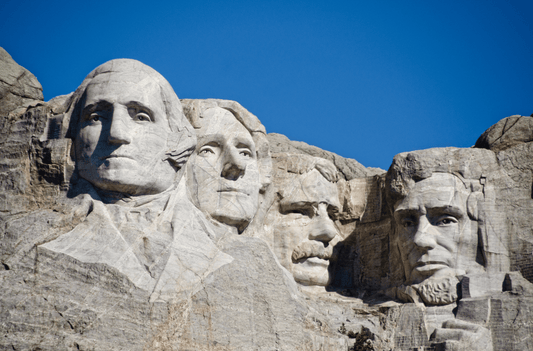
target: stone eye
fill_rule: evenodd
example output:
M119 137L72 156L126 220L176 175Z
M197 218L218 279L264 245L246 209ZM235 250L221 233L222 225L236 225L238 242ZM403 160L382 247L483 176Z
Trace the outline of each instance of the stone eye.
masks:
M140 121L151 121L150 117L146 113L140 112L135 115L136 119Z
M102 114L98 112L92 112L94 113L90 113L88 118L87 119L88 121L92 123L100 121L102 117Z
M200 149L198 153L200 155L214 154L215 153L214 150L209 147L204 147Z
M328 209L328 215L331 220L336 221L339 217L339 212L337 208Z
M240 154L246 157L252 157L252 153L248 150L244 150L240 152Z
M438 226L444 226L449 225L455 223L457 223L457 219L451 216L447 216L438 220L436 224Z
M406 218L401 221L403 227L406 228L412 227L416 225L416 221L412 220L414 219Z
M304 208L294 208L287 211L287 213L291 214L295 214L308 217L311 217L311 213L310 209Z
M132 118L133 120L141 122L148 122L152 121L152 119L150 113L138 107L130 107L129 109L128 107L128 112Z

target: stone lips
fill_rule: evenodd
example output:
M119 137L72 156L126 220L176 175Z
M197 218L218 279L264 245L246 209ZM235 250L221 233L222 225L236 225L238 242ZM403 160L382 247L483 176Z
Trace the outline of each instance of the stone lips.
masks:
M292 260L296 262L303 259L315 257L325 260L329 260L332 256L333 252L333 246L331 245L324 247L324 245L319 242L308 241L310 242L304 242L297 246L293 251L292 256Z

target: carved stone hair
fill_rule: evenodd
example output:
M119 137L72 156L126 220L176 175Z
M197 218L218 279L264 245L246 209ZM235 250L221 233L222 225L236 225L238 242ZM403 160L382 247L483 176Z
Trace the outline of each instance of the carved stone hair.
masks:
M279 197L283 198L284 189L298 176L310 172L316 169L328 182L336 183L339 179L339 175L337 169L331 161L317 157L303 154L279 153L272 154L273 167L272 176L277 189L276 191Z
M271 177L272 163L270 155L270 149L268 140L266 136L266 130L257 117L250 112L237 102L229 100L213 99L184 99L181 100L185 115L195 129L200 129L203 125L203 120L202 113L209 108L219 107L228 111L250 132L255 145L260 176L262 186L260 191L264 192L266 188L271 182Z
M470 219L478 222L478 242L483 252L485 268L490 271L504 271L509 269L509 261L507 247L507 236L504 215L505 209L498 205L496 196L497 190L496 183L501 182L502 174L496 156L493 151L482 149L435 148L403 153L396 155L387 173L385 189L389 207L392 213L396 204L408 195L409 191L417 182L430 177L435 173L447 173L456 176L465 186L470 193L467 202L467 209Z
M169 152L167 154L169 160L179 169L186 162L196 145L196 138L194 130L184 115L180 101L173 89L166 79L156 71L150 67L138 61L130 59L117 59L106 62L94 69L84 80L70 98L68 102L67 117L70 119L68 131L66 136L74 140L79 130L79 122L82 106L85 99L87 86L98 76L103 75L118 75L126 82L139 82L147 78L152 80L159 86L161 99L163 103L166 116L171 132L168 137ZM72 153L73 158L75 158L73 151Z
M301 175L309 172L315 169L327 180L330 182L336 183L339 178L338 171L331 161L317 157L303 154L280 153L272 154L273 164L273 176L275 179L287 177L287 174Z

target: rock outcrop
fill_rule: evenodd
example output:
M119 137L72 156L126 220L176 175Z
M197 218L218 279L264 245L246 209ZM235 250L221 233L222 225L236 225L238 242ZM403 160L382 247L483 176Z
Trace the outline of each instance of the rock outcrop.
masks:
M43 97L42 88L36 77L30 72L23 67L17 64L12 58L4 49L0 47L0 116L5 116L10 112L19 107L27 105L35 100L42 101Z
M332 162L338 169L344 179L349 180L356 178L361 178L385 173L385 171L378 168L365 167L354 159L348 159L331 152L319 148L300 141L294 141L281 134L275 133L269 133L267 137L269 141L271 153L284 153L303 154L323 158Z
M390 350L532 350L533 314L533 140L530 117L510 116L488 129L472 149L436 148L398 154L387 172L363 167L360 163L277 134L267 134L259 119L236 102L224 100L179 100L166 80L154 70L135 60L113 60L98 67L86 78L76 92L44 102L25 91L39 92L40 86L13 61L0 67L0 74L9 70L11 78L0 126L0 349L29 350Z

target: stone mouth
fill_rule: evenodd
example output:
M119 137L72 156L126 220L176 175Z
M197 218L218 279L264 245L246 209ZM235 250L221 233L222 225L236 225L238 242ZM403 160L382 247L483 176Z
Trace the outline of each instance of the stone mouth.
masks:
M330 260L333 253L332 246L328 245L326 248L322 242L304 242L294 249L292 253L292 260L294 263L298 263L310 258L315 258L323 260Z
M248 192L245 191L241 189L230 187L227 187L217 190L217 192L224 193L238 193L246 195L249 195Z
M125 155L121 155L111 154L113 155L103 156L105 157L100 157L101 160L103 160L115 158L123 158L134 159L130 156Z
M421 267L431 265L442 265L447 266L449 265L445 262L441 261L418 261L415 266L417 267Z

